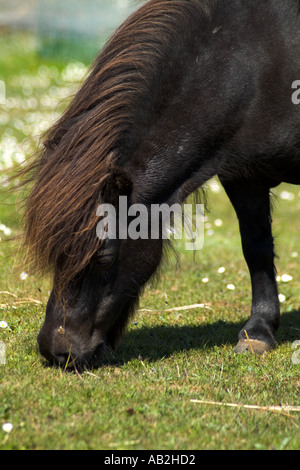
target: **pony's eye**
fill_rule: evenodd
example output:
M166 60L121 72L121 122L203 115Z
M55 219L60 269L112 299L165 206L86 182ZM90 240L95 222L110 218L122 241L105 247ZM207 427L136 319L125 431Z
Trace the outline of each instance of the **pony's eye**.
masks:
M101 267L106 269L110 267L114 262L116 258L116 255L110 254L105 254L99 253L98 255L97 253L96 259L97 265Z
M117 258L118 248L119 245L117 240L111 240L107 239L104 243L104 245L100 248L95 257L95 262L96 260L97 265L104 269L107 269L112 266L116 259Z

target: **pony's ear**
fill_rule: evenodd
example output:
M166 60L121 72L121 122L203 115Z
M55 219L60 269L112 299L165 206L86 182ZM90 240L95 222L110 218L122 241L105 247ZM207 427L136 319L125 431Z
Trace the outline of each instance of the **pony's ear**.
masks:
M119 196L129 196L132 191L132 182L126 171L118 167L113 167L109 172L105 178L102 188L101 193L101 199L110 204L115 205L119 204Z

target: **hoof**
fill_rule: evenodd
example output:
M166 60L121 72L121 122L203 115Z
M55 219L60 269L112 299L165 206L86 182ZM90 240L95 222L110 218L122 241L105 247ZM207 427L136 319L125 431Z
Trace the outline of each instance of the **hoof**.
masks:
M256 354L257 355L261 355L274 349L272 346L267 343L263 341L253 339L249 339L249 342L247 339L243 339L238 342L238 343L234 350L235 353L247 353L247 352Z

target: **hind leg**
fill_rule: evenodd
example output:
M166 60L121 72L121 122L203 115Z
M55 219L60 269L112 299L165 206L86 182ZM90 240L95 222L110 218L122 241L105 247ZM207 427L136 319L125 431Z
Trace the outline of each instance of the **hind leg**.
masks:
M252 288L252 302L251 317L239 334L239 341L236 348L236 352L244 352L252 349L258 355L275 348L274 332L278 329L280 321L280 310L274 264L274 248L271 223L269 188L262 188L247 180L241 180L233 183L223 182L222 183L234 207L238 217L244 255L250 272Z

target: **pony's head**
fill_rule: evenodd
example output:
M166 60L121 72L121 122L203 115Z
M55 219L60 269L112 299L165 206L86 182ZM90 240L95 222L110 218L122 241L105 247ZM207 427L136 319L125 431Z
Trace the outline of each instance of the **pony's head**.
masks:
M63 297L56 297L57 279L54 280L54 286L47 305L45 322L39 334L38 339L40 353L51 362L60 365L95 366L99 365L107 347L114 347L122 332L137 302L141 286L150 278L160 261L162 248L160 241L132 240L128 239L123 241L113 240L106 240L90 260L86 267L67 283L64 289Z

